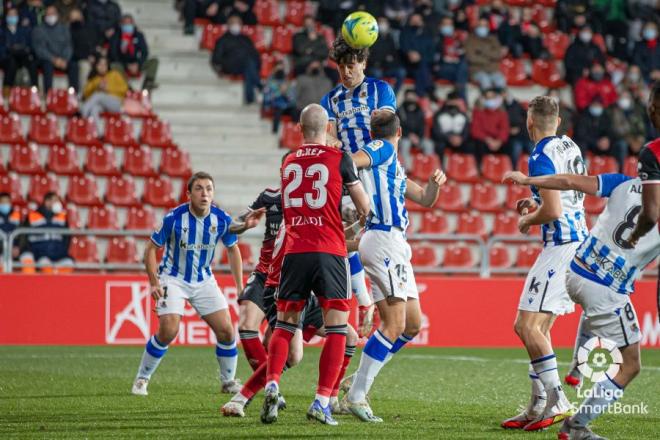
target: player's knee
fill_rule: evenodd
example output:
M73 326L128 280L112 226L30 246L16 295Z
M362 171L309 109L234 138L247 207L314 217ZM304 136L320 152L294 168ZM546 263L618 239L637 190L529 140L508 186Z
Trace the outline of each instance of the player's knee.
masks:
M290 368L291 367L298 365L302 360L303 356L303 351L297 349L291 348L287 359L287 364Z
M169 326L160 326L157 337L159 342L160 342L164 345L169 345L176 337L178 333L178 326Z
M513 327L514 328L514 332L519 336L519 338L523 339L524 327L523 323L519 320L516 320Z
M384 323L383 327L382 332L386 337L392 341L396 339L398 336L404 332L406 326L404 321L393 320L390 322Z
M216 339L220 342L231 342L234 338L234 332L232 327L222 326L216 332Z
M631 361L626 363L625 367L624 367L629 377L629 381L636 377L640 372L641 370L641 362L640 358L636 358Z
M349 324L347 333L346 344L348 346L356 346L359 339L359 337L357 333L354 328L350 325Z

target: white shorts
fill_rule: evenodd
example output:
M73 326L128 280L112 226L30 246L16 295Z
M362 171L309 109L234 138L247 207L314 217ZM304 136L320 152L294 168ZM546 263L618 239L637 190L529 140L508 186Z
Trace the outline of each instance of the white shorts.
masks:
M412 250L401 230L393 228L389 231L375 230L369 230L364 233L359 243L359 253L366 272L372 282L372 291L374 303L387 298L399 298L405 300L409 298L419 299L419 295L411 263Z
M156 311L159 316L167 314L175 314L184 315L185 301L187 300L200 316L205 316L214 312L228 308L228 304L217 283L216 279L212 276L202 283L194 284L190 284L176 278L165 275L161 275L160 282L165 291L165 296L158 300L156 307Z
M535 312L545 312L560 315L574 312L574 304L567 294L565 282L566 273L580 243L574 242L562 245L544 248L528 273L517 310Z
M624 347L641 341L641 333L636 312L630 300L629 295L616 293L609 288L575 273L574 271L569 269L567 276L567 285L568 293L571 299L582 306L586 318L583 322L583 330L599 337L613 341L619 347Z

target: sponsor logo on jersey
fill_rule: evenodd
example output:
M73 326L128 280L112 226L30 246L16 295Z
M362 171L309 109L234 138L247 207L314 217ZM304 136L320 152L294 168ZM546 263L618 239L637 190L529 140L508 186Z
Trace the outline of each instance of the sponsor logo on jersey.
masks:
M368 112L369 112L370 108L366 105L362 105L360 106L351 108L339 113L338 116L340 118L346 118L352 116L357 113Z

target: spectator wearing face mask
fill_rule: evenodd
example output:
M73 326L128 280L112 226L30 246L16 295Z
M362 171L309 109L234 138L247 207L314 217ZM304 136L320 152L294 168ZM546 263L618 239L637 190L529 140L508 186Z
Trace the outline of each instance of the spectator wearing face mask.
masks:
M499 6L493 11L491 8L491 14L489 18L489 23L490 27L497 36L501 44L508 50L508 54L515 58L521 57L523 53L523 48L522 44L523 36L523 26L521 23L521 10L516 8L511 9L506 14L504 11L504 6ZM525 11L530 9L526 7Z
M323 74L320 61L315 61L310 64L305 72L297 77L295 83L296 113L294 119L297 120L299 115L303 108L312 103L319 103L325 95L333 86L329 78Z
M128 84L121 73L116 70L109 70L108 59L104 57L99 57L96 61L83 91L84 102L81 107L81 112L84 117L94 117L97 127L101 127L101 113L105 112L116 113L120 113L122 104L128 90Z
M587 151L597 155L605 155L614 157L621 168L627 151L617 142L617 136L608 113L605 110L600 97L596 96L589 106L587 111L578 114L574 126L574 140L579 147L583 150L583 156Z
M151 90L157 87L156 78L159 62L157 58L149 57L149 49L145 38L143 34L137 27L132 16L127 14L122 17L120 31L116 33L111 42L110 48L110 59L114 68L124 73L128 78L133 77L137 77L144 73L144 80L142 86L143 90Z
M578 112L582 111L587 108L597 95L605 108L617 101L617 92L615 86L606 74L604 67L600 64L594 64L591 68L589 76L581 77L577 82L574 89L575 99L575 104Z
M12 232L21 224L21 215L20 210L12 205L10 193L0 192L0 231L8 236ZM12 255L12 259L16 259L20 253L18 244L14 243L11 250ZM0 257L1 259L5 251L4 247L4 241L0 240Z
M617 145L617 150L622 150L630 155L638 155L639 151L646 141L647 136L646 121L646 111L643 104L634 98L632 94L627 90L623 90L620 94L619 98L616 104L608 108L607 112L617 138L620 145Z
M82 4L82 0L55 0L53 4L54 4L58 11L59 16L61 17L61 21L65 24L69 24L71 15L71 12L75 9L81 10L83 5Z
M306 16L304 20L304 25L302 30L293 36L293 55L294 73L297 75L304 73L309 65L315 61L323 62L328 58L329 50L326 40L318 33L317 24L313 16Z
M374 45L369 48L369 58L366 69L367 76L378 78L388 77L389 78L394 78L395 82L393 89L396 94L402 85L406 75L406 70L401 65L401 59L398 44L398 39L390 28L389 20L385 17L378 17L379 31L379 35Z
M261 87L259 72L259 65L260 61L259 54L252 41L248 36L241 34L242 24L240 17L236 16L232 16L228 21L228 31L221 37L217 41L211 56L211 64L218 74L235 75L243 75L244 104L248 105L255 102L255 90Z
M487 90L493 88L504 89L506 86L506 79L498 68L503 55L504 49L495 35L490 34L489 27L489 21L485 18L481 18L473 33L468 36L465 45L466 56L469 68L471 78L479 84L481 90Z
M89 76L87 75L91 70L92 64L95 60L97 55L101 52L101 48L98 46L96 29L86 22L80 9L75 8L70 11L69 22L69 27L72 38L73 46L73 59L78 63L82 78Z
M85 10L86 17L86 21L92 25L97 31L97 42L108 43L118 30L121 18L121 10L118 4L113 0L88 0Z
M402 160L408 170L412 165L412 157L411 152L413 148L420 150L427 155L433 154L434 149L434 145L429 139L425 137L426 131L425 115L423 109L420 107L418 94L413 90L407 90L404 97L404 101L397 111L400 120L402 131L402 136L399 142L399 149Z
M5 22L2 28L2 33L0 37L0 63L4 71L3 87L7 89L15 85L15 80L18 69L22 67L26 68L30 76L30 81L32 86L37 86L37 72L36 61L31 49L31 28L20 24L20 19L16 8L11 8L6 12Z
M485 154L508 154L511 158L511 152L509 148L508 141L510 133L510 127L508 115L506 111L503 107L503 98L495 89L489 89L484 94L473 111L470 132L473 146L473 150L478 163Z
M457 91L453 91L448 94L442 107L433 115L432 136L436 154L443 160L446 151L458 153L472 153L467 142L469 131L469 120L465 110L465 103Z
M565 76L566 81L573 85L583 76L587 74L589 67L596 63L604 65L606 60L605 56L599 47L592 41L593 35L591 27L587 25L580 29L578 36L568 47L564 58Z
M639 66L644 80L647 83L654 81L660 80L660 47L658 44L658 27L656 23L649 21L644 26L642 32L642 41L638 41L635 45L633 53L633 63Z
M465 56L464 39L464 34L457 32L451 17L443 17L439 26L439 34L437 48L435 52L433 71L436 78L453 82L462 99L466 99L466 87L468 80L468 64Z
M414 78L415 82L415 90L419 96L425 96L431 91L433 84L431 73L431 66L433 62L434 54L434 42L432 34L425 28L422 16L419 14L413 14L406 25L401 32L400 41L401 50L405 66L407 70L408 76Z
M276 65L267 80L263 90L263 98L262 109L266 112L272 112L272 133L278 133L282 115L287 114L292 115L294 108L294 103L293 88L287 78L284 64L281 60Z
M401 30L405 25L414 10L413 0L384 0L385 5L384 12L392 25L394 27ZM342 1L337 3L343 3Z
M544 45L540 29L537 24L531 23L524 29L521 42L522 44L523 53L527 54L533 60L546 57L548 54L547 50Z
M619 86L620 87L630 91L636 100L644 101L647 99L649 91L647 86L642 77L640 67L634 64L630 64Z
M35 269L34 264L45 265L40 270L45 273L61 272L70 272L73 261L68 252L70 240L70 236L56 233L33 233L25 236L23 251L20 256L21 263L25 265L22 272L29 273L34 273ZM59 197L56 193L50 192L44 196L44 202L35 210L29 211L23 226L37 229L42 228L68 229L67 216Z
M78 64L73 58L73 47L69 27L59 22L58 10L53 6L49 6L44 17L44 23L36 27L32 32L32 42L38 65L42 69L45 95L52 86L53 74L55 69L66 72L69 80L69 86L74 88L77 91L79 87L79 79Z
M46 7L43 0L28 0L21 2L14 2L19 11L20 21L21 25L31 28L33 28L43 23Z

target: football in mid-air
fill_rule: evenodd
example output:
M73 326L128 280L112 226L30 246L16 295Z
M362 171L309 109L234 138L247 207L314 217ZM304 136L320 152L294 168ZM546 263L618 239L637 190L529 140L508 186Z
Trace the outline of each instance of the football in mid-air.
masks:
M356 49L360 49L372 46L378 38L378 22L371 14L362 11L354 12L347 16L342 25L342 36L348 45Z

